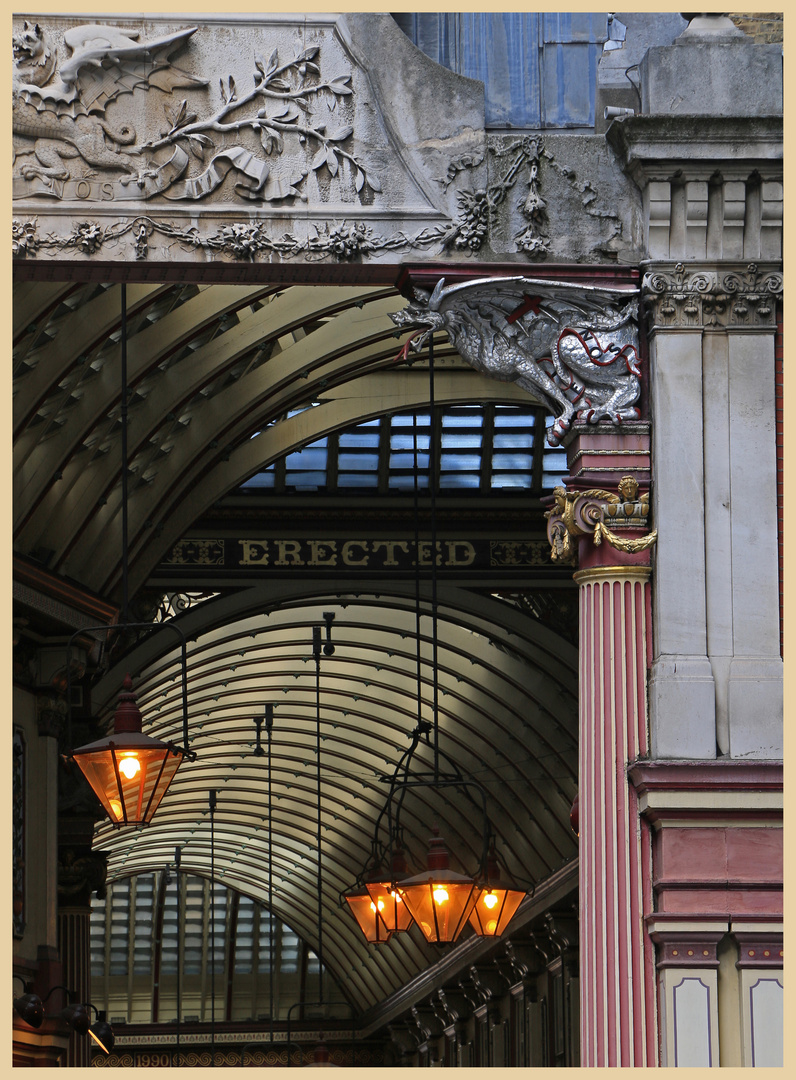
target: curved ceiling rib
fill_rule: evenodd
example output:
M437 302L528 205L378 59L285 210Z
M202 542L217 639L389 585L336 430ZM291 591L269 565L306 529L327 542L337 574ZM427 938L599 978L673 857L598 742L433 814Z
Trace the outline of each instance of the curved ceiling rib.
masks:
M396 368L397 332L388 315L404 303L392 288L293 286L285 289L221 286L204 287L197 295L148 289L161 308L151 313L140 291L141 322L133 319L128 351L128 381L135 393L130 405L129 575L135 591L155 564L197 517L230 489L303 442L362 419L427 403L427 376L405 365ZM15 549L49 559L49 566L103 593L118 588L121 546L120 495L118 340L113 340L93 378L73 388L69 406L45 423L48 437L41 439L42 423L27 427L16 446ZM495 382L455 361L449 344L440 344L437 396L440 403L493 400L529 402L529 396L513 385ZM107 322L118 305L118 288L101 293ZM69 318L61 320L53 345L70 332ZM65 525L55 539L48 525L56 514ZM55 384L41 392L60 402ZM307 412L279 422L289 411L302 408Z
M311 943L317 943L317 793L315 663L312 653L312 627L323 623L323 611L334 611L334 656L320 660L324 961L356 1009L371 1007L438 956L412 930L378 950L369 950L338 896L364 865L392 771L407 747L419 713L413 584L340 592L318 584L272 589L264 584L205 603L179 618L188 639L190 741L198 759L181 767L151 826L134 834L101 827L95 845L108 853L110 878L162 868L182 845L182 868L208 877L210 856L208 790L216 790L214 859L220 881L262 902L268 901L266 759L254 756L255 718L269 701L275 705L272 754L274 912ZM575 650L539 629L512 607L446 584L439 590L437 619L440 747L464 773L482 783L504 864L517 878L541 880L576 854L575 841L567 822L577 774ZM422 865L428 835L435 820L468 870L478 863L482 836L480 814L460 791L422 787L409 791L400 817L413 865ZM148 732L181 741L180 678L173 650L161 656L151 640L137 650L144 666L137 689ZM424 583L421 610L420 710L424 719L432 717L431 616ZM433 749L420 743L412 771L432 770ZM122 674L118 663L98 689L108 701Z

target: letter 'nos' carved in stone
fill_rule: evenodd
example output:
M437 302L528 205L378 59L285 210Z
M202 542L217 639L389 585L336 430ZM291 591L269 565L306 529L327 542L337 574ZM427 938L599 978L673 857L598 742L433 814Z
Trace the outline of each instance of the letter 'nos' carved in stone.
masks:
M634 289L611 289L518 277L481 279L445 287L443 278L431 293L415 288L415 299L390 318L402 329L420 328L408 346L417 351L434 331L444 330L462 358L479 371L499 380L510 381L542 399L558 417L547 435L549 444L556 446L575 420L619 422L641 418L636 406L640 393L637 320L638 300Z

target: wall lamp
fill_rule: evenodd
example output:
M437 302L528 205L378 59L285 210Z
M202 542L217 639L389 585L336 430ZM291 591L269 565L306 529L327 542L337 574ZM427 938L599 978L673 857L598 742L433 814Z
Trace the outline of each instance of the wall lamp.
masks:
M19 975L13 976L23 982L25 993L13 1001L14 1008L24 1022L37 1029L41 1026L45 1018L44 1005L57 989L66 993L68 1003L50 1018L54 1020L61 1020L78 1035L87 1035L107 1054L111 1053L114 1043L114 1035L110 1024L105 1021L104 1016L92 1003L70 1003L69 998L76 996L76 992L62 985L52 986L43 999L32 991L32 987ZM92 1026L88 1010L93 1008L98 1020Z
M13 1003L14 1009L25 1023L36 1029L40 1027L44 1019L44 1012L43 1003L39 995L33 993L31 985L25 982L21 975L14 975L13 977L22 981L25 992L20 996L14 998Z

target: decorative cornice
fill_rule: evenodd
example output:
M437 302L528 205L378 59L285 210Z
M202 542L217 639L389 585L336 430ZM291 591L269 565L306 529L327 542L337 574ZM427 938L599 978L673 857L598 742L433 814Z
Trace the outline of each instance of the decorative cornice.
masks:
M751 762L724 758L707 761L645 761L633 763L628 769L628 777L638 793L656 791L703 791L707 792L726 791L783 791L783 766L781 762Z
M780 264L749 263L744 266L731 267L714 264L657 263L647 267L642 280L642 294L654 330L671 329L731 328L736 329L773 329L776 324L776 302L782 298L783 278Z
M606 139L617 153L624 168L641 188L665 166L671 174L673 163L682 164L685 171L705 168L705 163L719 163L731 170L741 169L747 171L752 161L756 166L765 163L781 170L783 150L783 121L781 115L742 117L732 116L720 117L655 115L638 115L615 120L606 131Z

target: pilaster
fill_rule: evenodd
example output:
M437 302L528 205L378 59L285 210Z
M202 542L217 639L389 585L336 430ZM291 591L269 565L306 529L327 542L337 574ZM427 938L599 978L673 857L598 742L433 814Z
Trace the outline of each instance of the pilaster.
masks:
M653 454L667 465L656 470L654 509L658 520L676 515L689 521L689 540L683 544L681 532L664 534L658 544L656 561L655 654L650 684L653 757L707 759L718 755L775 759L782 753L782 665L779 642L774 345L776 328L776 305L783 287L779 264L658 264L647 267L642 286L650 319L651 399L655 421Z
M554 560L580 567L573 576L580 586L579 788L580 984L581 1065L588 1067L645 1066L657 1062L652 948L644 932L646 842L642 833L635 790L627 781L626 764L648 754L646 683L650 622L650 551L657 536L650 526L649 494L640 490L636 476L625 473L612 490L583 487L598 471L607 476L626 462L629 449L643 473L648 466L649 434L603 434L600 447L593 446L595 436L578 428L568 451L574 475L571 489L556 488L554 505L548 513L548 532Z

